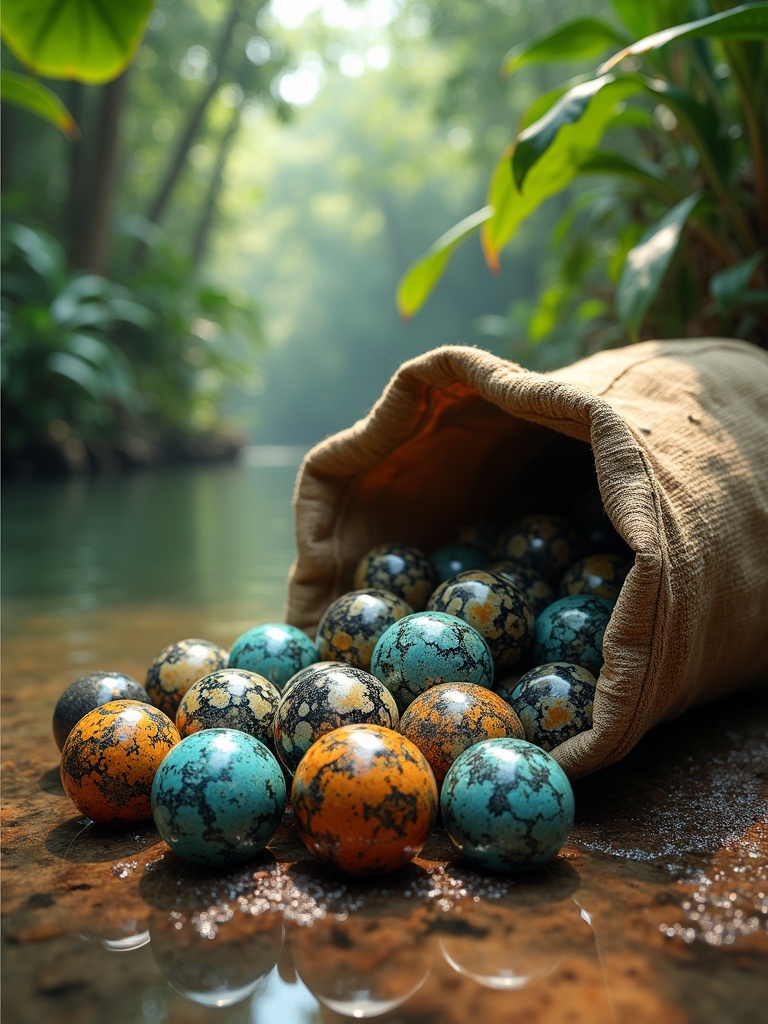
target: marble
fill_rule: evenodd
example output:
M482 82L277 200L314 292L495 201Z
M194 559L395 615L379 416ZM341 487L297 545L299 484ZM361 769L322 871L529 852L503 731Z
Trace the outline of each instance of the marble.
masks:
M174 853L191 863L208 866L223 866L248 860L263 850L280 824L286 804L286 787L282 772L273 754L256 738L246 733L229 729L208 729L184 737L166 757L158 768L151 790L152 813L159 833Z
M269 680L281 691L292 677L304 668L320 660L316 645L306 633L297 627L282 623L271 622L255 626L240 635L233 644L229 654L228 667L245 669L263 676Z
M234 729L248 733L268 746L272 745L274 718L280 698L280 693L275 685L263 676L243 669L226 668L210 674L197 681L185 694L176 713L176 725L182 738L204 729L219 728Z
M592 727L593 705L596 687L596 680L593 674L583 667L565 662L556 662L539 666L522 675L510 696L510 702L523 724L526 739L549 752L567 739Z
M436 573L438 582L442 582L464 571L488 567L489 555L479 547L467 544L454 544L445 546L434 551L429 556Z
M497 573L509 579L521 589L535 618L543 612L546 607L556 599L556 594L554 589L540 573L517 562L509 559L492 563L487 567L489 572Z
M589 555L578 560L568 568L561 579L558 592L560 597L586 593L605 598L613 602L617 600L627 576L633 564L632 560L623 555L607 552Z
M346 593L331 603L323 615L319 624L315 641L320 660L344 662L369 672L373 650L381 635L395 622L415 610L402 598L385 590L363 589Z
M551 862L563 846L573 826L575 810L573 790L563 770L549 754L525 740L513 738L498 738L483 741L467 749L453 764L446 775L441 794L441 809L443 823L453 843L469 862L483 870L514 873L528 871Z
M510 560L518 562L538 573L554 586L567 568L582 554L583 541L567 518L555 514L537 513L522 516L512 523L501 536L496 551L496 558L500 561Z
M168 644L155 656L148 669L146 679L146 690L153 704L173 719L182 697L193 684L205 675L225 667L227 663L228 651L219 645L203 639L191 638Z
M496 670L505 669L517 663L527 651L532 643L534 618L523 591L507 577L484 570L468 570L450 578L438 586L429 599L428 610L456 616L475 628L488 644Z
M305 669L296 675L282 694L276 711L274 725L274 742L277 755L290 773L295 772L304 753L324 734L343 726L366 723L396 729L399 722L399 713L393 695L381 681L369 673L344 663L325 662Z
M429 689L416 698L405 711L400 722L400 732L415 744L427 758L440 787L449 768L463 751L482 740L502 736L525 738L524 728L515 711L501 696L485 687L470 683L443 683Z
M377 643L371 662L371 671L392 692L401 714L416 696L433 686L445 682L470 682L490 687L494 677L493 659L487 642L473 627L461 619L443 612L423 611L403 618L388 629Z
M163 759L181 739L173 722L159 709L144 702L129 700L118 700L101 705L89 712L73 727L63 747L60 765L60 776L64 791L80 812L99 825L123 825L148 819L151 814L151 789L155 775Z
M604 598L586 594L560 598L547 608L535 622L531 655L535 664L540 665L552 662L566 662L583 666L597 678L603 663L602 651L604 634L613 610L613 603Z
M354 875L382 875L404 867L419 853L431 834L438 808L437 786L431 768L419 749L405 737L391 730L369 724L345 726L324 735L312 746L300 763L293 780L291 800L298 835L311 854L329 866Z
M61 751L71 730L84 715L98 706L119 699L137 700L143 702L152 703L145 688L136 680L119 672L109 671L96 671L72 681L59 698L54 709L52 723L54 740Z
M423 610L437 582L435 570L426 554L419 548L401 543L390 543L377 546L368 551L358 562L354 570L353 589L382 589L402 598L415 611Z

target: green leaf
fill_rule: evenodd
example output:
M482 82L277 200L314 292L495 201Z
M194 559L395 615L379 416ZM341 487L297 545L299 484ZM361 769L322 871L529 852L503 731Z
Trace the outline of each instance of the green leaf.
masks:
M54 78L74 79L90 84L101 84L118 76L130 63L138 47L155 0L123 0L117 3L104 0L4 0L0 17L3 39L23 64L36 74Z
M688 196L672 208L655 224L645 231L639 242L627 255L617 288L616 303L619 318L632 337L636 339L645 316L656 295L667 270L678 247L685 223L705 196L700 190Z
M670 23L668 19L670 14L669 9L671 5L668 0L615 0L611 0L611 4L621 20L633 37L638 38L649 34Z
M583 156L597 143L616 114L617 105L633 92L637 92L640 85L630 80L608 75L578 84L569 90L537 121L518 134L512 156L512 168L516 186L521 190L527 176L538 161L568 129L560 147L574 156L580 152Z
M716 304L728 313L741 298L746 291L755 272L766 257L766 250L760 250L748 258L718 272L710 279L709 288L710 293Z
M79 130L67 108L53 91L29 76L11 71L4 70L0 71L0 97L4 101L31 112L51 123L70 139L79 137Z
M589 154L578 167L579 175L595 174L628 180L653 194L674 202L679 199L679 195L668 182L668 177L663 167L652 162L608 150L598 149Z
M486 206L463 220L438 239L423 256L408 268L399 283L396 295L397 306L401 315L406 318L411 317L421 308L441 276L454 250L471 234L493 215L493 208Z
M571 89L545 116L519 136L516 144L504 154L491 180L488 202L494 209L494 215L483 227L483 243L488 263L492 268L498 264L498 254L516 232L520 224L548 198L564 189L573 179L584 160L597 148L604 133L611 126L619 105L629 94L639 91L639 84L629 79L609 77L593 83L584 83ZM512 166L523 134L523 144L529 147L529 154L522 162L528 165L525 190L521 190L513 179ZM548 140L550 145L543 147L543 140ZM571 104L571 93L577 94ZM591 85L592 89L580 90Z
M691 38L713 38L729 40L750 40L765 41L768 36L768 2L757 2L746 4L711 16L671 27L647 36L626 47L613 56L599 68L598 73L603 74L630 55L634 56L658 49L675 41Z
M600 18L587 16L574 19L558 26L555 30L538 35L511 49L505 56L502 63L502 74L509 75L527 65L545 62L588 59L597 56L608 47L627 42L627 36L607 22Z

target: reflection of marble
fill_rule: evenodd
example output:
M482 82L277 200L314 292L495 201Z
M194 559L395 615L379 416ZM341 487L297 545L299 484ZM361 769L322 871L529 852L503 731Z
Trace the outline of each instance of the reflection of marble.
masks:
M153 957L162 974L173 988L191 1001L206 1006L224 1007L239 1003L252 994L277 964L283 941L283 927L281 918L270 914L253 917L241 914L227 920L225 912L203 912L190 918L175 912L165 917L157 915L152 919L150 930Z
M424 917L417 917L407 920L387 914L385 903L375 908L371 907L343 919L327 918L311 927L294 928L291 933L294 965L299 978L324 1006L344 1017L367 1018L382 1015L403 1004L422 987L431 971L433 959L433 944Z
M497 905L487 904L457 905L439 924L439 946L446 961L452 969L485 987L496 990L516 990L552 975L566 958L574 954L592 954L594 939L589 919L574 901L533 905L524 897L516 908L514 891L511 898L506 898Z
M86 941L101 946L110 952L127 952L138 949L150 942L150 933L143 926L147 922L134 919L129 919L112 928L89 928L81 930L80 937Z

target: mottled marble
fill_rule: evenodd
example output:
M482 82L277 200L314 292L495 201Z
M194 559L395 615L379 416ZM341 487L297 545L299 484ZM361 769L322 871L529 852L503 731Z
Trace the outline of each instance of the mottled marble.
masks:
M590 555L578 560L567 569L560 582L559 597L581 594L590 594L608 599L613 602L617 600L627 576L633 564L632 560L623 555L607 552Z
M146 679L146 690L153 704L173 719L182 697L195 682L204 676L226 666L229 653L226 649L207 640L193 638L172 643L164 647L153 660L148 669Z
M383 634L374 651L371 666L372 673L385 684L395 697L400 713L422 692L439 683L448 682L470 682L490 687L494 677L493 661L487 642L472 626L457 617L440 612L426 611L408 616L396 623Z
M534 570L555 586L565 570L582 554L583 541L567 518L559 515L542 513L525 515L513 522L500 538L496 551L496 557L498 561L512 560Z
M522 739L500 738L481 741L459 756L447 773L441 793L441 809L444 826L455 846L472 863L481 869L502 872L527 871L550 862L564 845L574 823L574 798L571 786L564 772L548 753Z
M349 725L322 736L311 748L301 762L294 777L291 798L297 832L310 853L326 864L352 874L369 875L384 874L405 866L418 854L429 837L437 814L438 791L432 770L418 747L396 732L373 725Z
M319 624L315 641L320 660L344 662L369 672L373 650L381 635L395 622L415 611L403 598L384 590L364 589L349 592L336 599L326 610Z
M236 639L229 653L228 667L245 669L263 676L272 682L280 691L295 674L320 659L316 645L304 631L295 626L272 622L258 625L248 630Z
M96 671L75 680L66 688L57 701L53 714L53 734L57 746L61 750L72 728L86 713L103 704L120 699L136 700L151 703L150 698L145 688L136 680L119 672L107 671Z
M597 678L603 663L602 651L604 634L613 610L613 603L604 598L586 594L560 598L547 608L535 622L534 633L531 655L534 663L539 665L555 662L566 662L583 666Z
M488 644L496 670L505 669L517 663L527 651L532 642L534 618L523 592L509 577L484 570L468 570L447 580L436 588L428 603L428 610L444 613L458 617L476 629Z
M418 548L400 543L390 543L374 547L360 559L354 570L353 583L354 589L381 589L401 597L415 611L423 610L437 582L437 577L431 562L425 553Z
M158 767L151 791L152 814L161 837L177 855L195 864L215 866L233 864L250 859L260 852L273 836L282 818L286 802L286 788L282 772L273 754L255 736L229 729L208 729L184 737Z
M62 750L60 776L65 791L79 811L98 824L122 825L143 820L151 815L150 793L155 774L164 757L180 740L179 734L171 720L159 709L144 702L129 700L118 700L101 705L86 714L71 730Z
M305 669L296 675L283 692L277 708L274 724L274 744L279 757L289 772L294 772L309 747L324 734L342 726L367 723L396 730L399 722L399 714L393 695L379 679L360 669L341 663L325 662Z
M248 733L268 746L272 744L275 713L280 699L280 692L274 684L263 676L243 669L226 668L210 674L197 681L183 697L176 713L176 725L182 738L204 729L221 728L234 729Z
M521 589L535 618L551 603L557 598L554 589L541 574L519 563L508 559L503 561L491 563L488 567L488 571L497 573L509 579Z
M593 704L596 687L596 680L593 674L581 666L562 662L555 662L536 667L523 675L511 694L510 702L523 724L526 739L548 752L567 739L592 727Z
M433 687L418 696L405 711L400 722L400 732L415 744L427 759L440 787L449 768L463 751L482 740L502 736L525 738L525 731L515 711L501 696L485 687L470 683L444 683Z

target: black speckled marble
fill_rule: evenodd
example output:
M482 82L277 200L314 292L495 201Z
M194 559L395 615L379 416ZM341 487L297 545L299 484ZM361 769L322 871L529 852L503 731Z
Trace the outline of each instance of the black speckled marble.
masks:
M534 570L555 586L564 572L583 552L584 542L568 519L559 515L540 513L534 513L522 516L510 525L500 538L495 557L500 561L512 560Z
M563 662L556 662L536 667L522 676L510 696L510 702L523 724L526 738L548 752L567 739L592 727L593 704L596 687L596 680L593 674L583 667Z
M176 713L176 724L182 737L204 729L221 728L234 729L248 733L268 746L272 746L274 719L281 693L272 682L259 674L240 669L226 668L210 674L197 681L183 697Z
M396 542L377 546L366 553L359 561L354 572L353 583L354 589L381 589L395 594L407 602L415 612L425 609L428 600L437 583L437 576L431 561L424 552L412 546Z
M393 696L381 681L363 670L341 663L326 662L308 667L296 675L283 692L276 712L274 726L274 743L279 757L289 772L294 772L309 747L326 733L346 725L368 723L396 730L399 722L399 713Z
M144 686L134 679L121 673L109 671L97 671L81 677L70 684L56 703L53 715L53 733L56 744L61 749L75 724L86 714L97 706L119 699L128 699L152 703Z
M472 625L487 642L497 670L506 668L518 662L529 648L532 640L534 618L522 589L506 576L484 570L478 569L460 573L439 585L431 596L428 605L429 610L456 616Z

